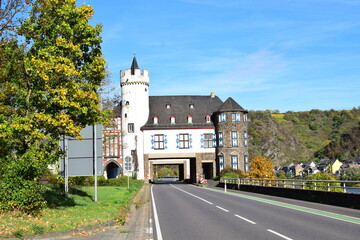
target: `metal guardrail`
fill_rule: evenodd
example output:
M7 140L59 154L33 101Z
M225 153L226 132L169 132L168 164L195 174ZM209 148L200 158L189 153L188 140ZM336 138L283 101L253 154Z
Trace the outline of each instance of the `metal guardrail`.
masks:
M292 179L272 179L238 178L221 178L220 183L225 183L225 192L228 184L234 184L238 185L238 189L240 189L240 185L266 186L273 187L287 188L300 189L306 189L324 191L331 191L344 192L346 193L349 188L353 189L355 192L360 193L360 187L354 187L351 185L360 184L360 181L323 180L314 180Z

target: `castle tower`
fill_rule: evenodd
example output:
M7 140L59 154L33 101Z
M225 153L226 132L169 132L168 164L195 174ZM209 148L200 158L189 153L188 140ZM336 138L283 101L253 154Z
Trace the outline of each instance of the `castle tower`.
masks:
M121 107L122 126L123 162L130 157L133 173L137 174L137 179L144 179L144 170L143 147L143 135L140 129L147 122L149 113L149 96L148 92L149 84L149 74L147 70L140 70L135 55L130 69L120 71L121 92L122 98Z
M220 173L223 168L231 168L236 170L240 170L244 172L248 172L248 138L247 134L248 116L248 112L244 109L235 101L231 98L228 98L222 105L218 107L214 114L215 131L217 136L216 158L217 166L217 171Z

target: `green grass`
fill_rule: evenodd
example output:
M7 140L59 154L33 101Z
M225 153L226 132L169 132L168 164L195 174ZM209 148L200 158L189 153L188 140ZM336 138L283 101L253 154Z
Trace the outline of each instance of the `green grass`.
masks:
M94 187L81 187L71 188L69 192L69 198L64 198L62 194L63 190L53 186L47 186L48 190L46 197L48 201L48 207L41 212L39 216L29 216L18 212L4 213L0 215L0 238L16 237L20 237L51 232L67 230L87 226L104 223L111 221L116 221L120 224L124 223L126 214L129 207L130 201L142 184L133 184L128 191L127 187L104 186L98 187L98 202L94 202Z

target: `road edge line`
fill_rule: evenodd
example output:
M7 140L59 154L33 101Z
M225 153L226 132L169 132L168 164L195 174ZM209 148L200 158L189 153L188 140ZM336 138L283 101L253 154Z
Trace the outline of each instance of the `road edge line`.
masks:
M158 218L156 206L153 194L153 184L151 187L151 193L152 203L154 215L155 226L156 230L156 234L157 240L163 240L160 226L159 220Z

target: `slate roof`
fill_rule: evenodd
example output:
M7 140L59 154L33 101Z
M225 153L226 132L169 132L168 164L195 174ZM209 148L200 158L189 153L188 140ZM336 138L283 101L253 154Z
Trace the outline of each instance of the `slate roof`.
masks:
M147 123L140 129L164 129L195 128L214 128L212 122L206 124L206 115L212 115L219 106L223 103L221 99L216 96L202 96L182 95L180 96L149 96L149 102L150 108L149 117ZM175 116L175 124L171 124L170 121L171 116ZM188 123L187 119L188 115L192 116L192 123ZM158 116L158 124L154 124L154 116ZM168 110L167 105L171 105ZM193 105L193 108L190 108L190 105Z
M222 105L217 108L215 112L239 112L239 111L243 112L247 112L244 108L240 106L237 102L230 97L222 104Z
M138 64L135 56L134 56L131 67L131 74L134 75L135 73L135 69L140 69L138 66Z

